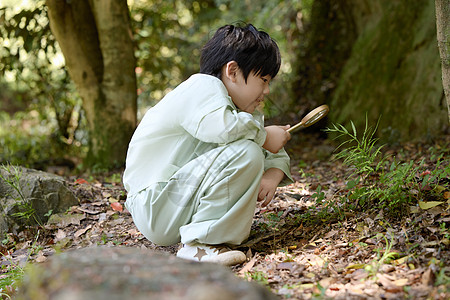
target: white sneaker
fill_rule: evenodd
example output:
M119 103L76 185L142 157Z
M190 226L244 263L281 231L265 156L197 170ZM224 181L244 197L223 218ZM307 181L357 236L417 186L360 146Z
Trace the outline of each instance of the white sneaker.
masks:
M179 249L176 256L184 259L196 261L201 262L210 262L217 263L222 265L231 266L235 265L240 264L246 261L246 256L243 252L236 250L232 250L224 246L218 245L208 245L196 243L191 244L183 244L182 248Z

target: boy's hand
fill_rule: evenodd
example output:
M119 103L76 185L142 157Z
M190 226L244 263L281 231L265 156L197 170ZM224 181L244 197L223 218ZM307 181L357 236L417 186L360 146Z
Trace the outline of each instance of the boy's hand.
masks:
M261 181L260 187L260 191L258 195L258 201L265 201L261 204L263 207L268 205L273 198L278 185L284 177L284 173L280 169L274 168L269 168L263 175Z
M269 126L265 127L267 134L265 142L262 147L267 150L273 153L278 153L290 139L291 137L290 133L286 130L290 128L290 125L280 126L272 125L274 126Z

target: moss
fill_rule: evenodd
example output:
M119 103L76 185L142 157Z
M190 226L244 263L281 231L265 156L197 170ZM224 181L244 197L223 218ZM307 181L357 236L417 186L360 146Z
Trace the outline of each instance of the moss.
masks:
M440 60L436 42L436 36L435 11L433 3L429 1L402 1L400 2L384 2L381 15L374 15L363 23L359 36L353 47L351 55L342 71L338 85L331 102L330 120L334 123L348 124L351 119L360 128L364 127L366 113L371 124L375 124L381 114L380 132L397 132L399 139L414 139L439 133L447 120L446 111L441 102L443 90L440 78Z

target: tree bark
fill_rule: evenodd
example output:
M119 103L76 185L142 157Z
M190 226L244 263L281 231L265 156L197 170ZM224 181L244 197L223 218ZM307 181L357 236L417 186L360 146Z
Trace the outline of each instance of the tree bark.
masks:
M441 59L442 77L444 92L446 98L448 111L449 123L450 121L450 0L435 0L436 14L437 40Z
M298 77L293 87L294 93L296 94L297 104L304 109L304 113L326 102L329 98L336 86L341 70L351 53L351 48L357 36L356 28L352 14L353 2L346 0L323 0L319 1L313 1L310 20L304 35L302 45L297 49L298 61L297 73ZM305 46L305 50L300 48ZM321 128L320 125L315 128Z
M350 49L350 54L341 70L337 79L335 88L326 99L330 109L327 119L331 123L337 123L349 127L351 120L358 131L364 132L366 124L366 116L369 125L380 123L375 136L383 143L430 139L446 134L449 128L449 121L447 105L444 101L444 92L441 78L442 72L440 55L436 45L436 10L434 1L422 0L411 1L351 0L349 4L356 29L357 37ZM324 48L316 50L324 57L335 57L333 52L324 53ZM321 28L331 28L326 22Z
M110 168L118 165L122 165L125 159L128 143L135 128L137 120L137 106L135 66L136 66L131 35L128 7L125 1L103 0L83 0L71 1L47 0L48 12L50 27L64 55L69 74L74 82L83 101L83 106L87 119L89 134L89 152L86 159L87 165L102 168Z

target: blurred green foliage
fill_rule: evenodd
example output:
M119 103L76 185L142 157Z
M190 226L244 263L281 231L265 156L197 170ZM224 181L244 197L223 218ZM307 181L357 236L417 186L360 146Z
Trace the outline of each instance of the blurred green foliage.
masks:
M31 1L3 1L5 7L0 7L0 99L0 162L7 162L34 167L49 163L54 163L55 159L81 157L86 153L87 139L81 101L64 65L64 58L50 30L45 0ZM169 91L192 74L198 72L201 47L219 27L225 24L242 22L254 24L258 28L269 33L279 44L283 59L281 71L272 85L265 110L268 117L274 117L287 111L292 100L291 85L294 80L293 67L298 49L301 24L308 18L312 0L305 1L291 0L281 1L179 0L128 0L137 61L136 75L138 80L138 118Z
M75 132L78 127L81 104L65 68L62 54L50 30L44 1L35 1L29 5L21 7L20 5L4 7L0 9L0 18L2 25L0 29L0 84L2 88L0 94L0 162L7 162L29 166L42 165L69 154L80 155L80 146L83 140L82 134L75 139Z
M136 56L138 60L137 74L138 78L138 101L141 116L149 106L153 105L158 101L169 91L192 74L198 72L201 47L219 27L226 24L247 23L252 23L258 28L267 32L276 40L282 53L283 62L281 70L271 88L271 94L266 104L266 114L270 117L286 112L292 98L290 87L294 79L292 66L296 57L295 52L298 47L299 39L297 19L301 9L300 5L301 1L232 1L228 0L202 1L157 1L136 0L129 1L135 39L137 43ZM312 1L303 1L304 7L310 8Z

